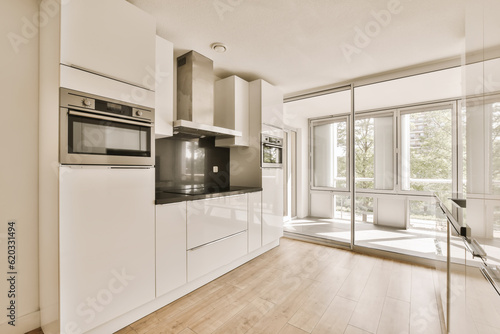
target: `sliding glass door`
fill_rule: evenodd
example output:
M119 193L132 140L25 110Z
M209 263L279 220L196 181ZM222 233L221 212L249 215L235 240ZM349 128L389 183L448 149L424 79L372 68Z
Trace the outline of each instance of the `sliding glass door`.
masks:
M310 135L310 217L295 222L292 226L288 225L286 230L311 237L320 238L342 243L351 246L351 232L350 155L350 117L346 115L325 118L310 121L309 131Z
M340 87L327 93L294 99L285 103L285 113L288 121L287 126L297 129L299 137L297 141L297 212L298 218L285 221L284 226L285 233L291 236L304 239L339 244L347 247L351 247L352 226L351 221L352 212L351 207L353 186L351 182L353 177L352 164L352 140L351 136L353 123L351 114L352 110L352 91L350 86ZM284 216L293 214L288 210Z
M445 245L440 241L440 235L445 233L446 223L436 211L434 193L438 193L443 199L458 191L458 169L457 155L458 141L456 102L358 114L355 123L355 168L356 200L355 245L430 258L439 258L444 256Z

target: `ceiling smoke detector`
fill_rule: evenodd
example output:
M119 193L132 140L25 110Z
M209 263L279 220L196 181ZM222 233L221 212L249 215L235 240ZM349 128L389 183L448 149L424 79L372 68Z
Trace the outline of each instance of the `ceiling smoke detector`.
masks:
M213 50L218 53L223 53L227 51L227 46L221 43L213 43L211 46L212 50Z

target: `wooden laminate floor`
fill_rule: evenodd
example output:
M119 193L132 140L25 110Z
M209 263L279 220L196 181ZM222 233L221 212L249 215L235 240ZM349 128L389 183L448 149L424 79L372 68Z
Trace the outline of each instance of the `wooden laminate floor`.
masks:
M171 333L192 334L227 333L269 334L372 333L394 334L409 333L442 333L442 326L435 285L436 273L433 269L355 253L349 251L282 238L280 246L272 250L117 332L121 334L167 334Z

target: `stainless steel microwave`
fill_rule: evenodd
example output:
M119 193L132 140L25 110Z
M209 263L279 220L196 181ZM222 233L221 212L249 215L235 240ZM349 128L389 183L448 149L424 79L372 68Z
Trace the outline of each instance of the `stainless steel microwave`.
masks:
M87 165L125 165L150 166L154 165L154 109L72 90L60 88L60 164Z
M283 143L283 138L272 136L266 134L262 134L261 139L261 167L266 168L282 168Z

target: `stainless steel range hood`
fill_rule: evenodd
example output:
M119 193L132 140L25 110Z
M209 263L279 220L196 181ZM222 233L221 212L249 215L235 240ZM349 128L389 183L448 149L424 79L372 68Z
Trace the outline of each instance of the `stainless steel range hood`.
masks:
M174 135L192 138L211 136L215 136L221 138L233 137L243 135L240 131L214 126L214 88L213 61L194 51L191 51L177 58L177 120L173 122L174 130Z

